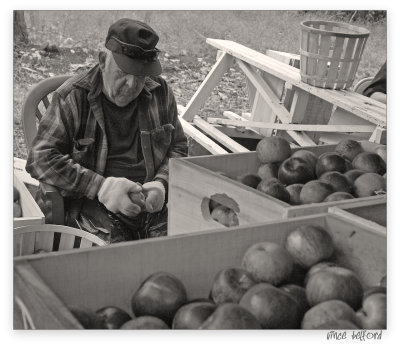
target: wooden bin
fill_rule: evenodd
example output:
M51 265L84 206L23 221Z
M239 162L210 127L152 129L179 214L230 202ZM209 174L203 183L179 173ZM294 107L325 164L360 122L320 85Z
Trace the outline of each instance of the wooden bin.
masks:
M314 20L316 21L305 21L301 23L300 55L300 64L301 80L306 83L315 86L330 89L347 89L352 86L366 42L369 36L369 32L367 29L345 23Z
M331 202L316 203L296 206L292 206L288 204L238 182L216 172L222 172L231 177L236 177L245 173L257 173L260 164L255 152L240 153L171 159L170 164L169 196L168 203L168 234L171 235L194 232L218 228L222 225L212 219L209 210L209 199L224 196L230 201L229 206L237 212L240 226L253 223L327 212L329 207L351 205L358 201L362 201L366 204L376 201L386 201L386 195ZM319 155L325 152L334 151L335 145L322 145L324 146L305 147L299 148L309 150ZM361 144L365 151L372 151L379 145L364 140Z
M22 217L14 218L13 221L13 226L18 227L28 225L43 224L45 223L45 219L44 215L24 183L22 182L18 176L14 174L14 185L20 193L20 203L22 210Z
M352 270L358 275L364 287L378 284L386 271L386 236L370 227L357 224L336 215L321 214L312 216L264 224L257 224L247 227L235 227L231 231L219 230L179 236L158 238L110 245L110 246L21 257L14 259L14 299L18 302L14 316L14 328L23 328L18 323L20 316L20 306L24 310L25 316L30 322L30 326L39 329L67 329L80 328L79 324L67 308L73 306L85 307L93 311L108 305L120 307L131 314L130 301L132 296L144 279L153 273L159 271L169 272L177 276L185 285L189 299L207 297L216 273L223 268L240 266L243 255L248 247L257 242L268 241L283 244L288 233L301 225L310 224L322 226L332 235L336 251L333 260L339 264Z

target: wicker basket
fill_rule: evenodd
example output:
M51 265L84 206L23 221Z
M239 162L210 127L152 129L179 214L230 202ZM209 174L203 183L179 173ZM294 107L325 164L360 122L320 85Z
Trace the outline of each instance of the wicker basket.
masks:
M301 81L314 86L330 89L347 89L351 87L369 34L367 29L344 23L324 21L303 21L301 25L300 58Z

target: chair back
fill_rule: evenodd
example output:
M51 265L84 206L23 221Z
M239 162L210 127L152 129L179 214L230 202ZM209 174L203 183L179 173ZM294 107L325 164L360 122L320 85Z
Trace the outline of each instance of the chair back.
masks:
M28 92L22 108L22 123L26 147L29 152L33 140L36 135L38 124L49 105L51 101L51 93L63 84L72 75L61 75L59 76L51 77L41 81L33 86Z
M100 246L107 245L107 242L98 237L83 230L61 225L45 224L39 225L31 225L14 228L14 256L21 256L44 252L49 252L67 250L75 248L88 248L94 246Z

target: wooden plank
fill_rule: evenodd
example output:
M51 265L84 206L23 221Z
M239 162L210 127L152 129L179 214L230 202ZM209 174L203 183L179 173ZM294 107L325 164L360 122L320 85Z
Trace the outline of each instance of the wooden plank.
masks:
M267 50L266 51L266 55L284 63L299 69L300 67L300 56L297 54L295 54L284 52L269 49Z
M325 125L303 124L279 123L270 123L249 121L246 123L249 127L258 128L268 128L277 130L294 131L319 132L341 132L346 133L350 132L371 133L377 128L373 125ZM211 124L229 125L236 126L242 126L242 121L210 117L206 120Z
M14 173L22 182L33 185L34 186L39 186L39 181L31 177L29 173L25 171L26 164L26 160L21 159L16 157L13 158L14 166Z
M242 116L239 115L231 111L224 111L223 114L226 117L233 120L237 120L244 121L244 122L249 121L249 117L251 116L251 113L248 113L248 117L245 117L243 112ZM246 130L251 132L255 135L261 136L259 132L249 127L244 126L243 128Z
M23 308L25 314L27 314L32 322L31 328L36 329L84 329L51 289L46 284L28 262L24 260L14 264L14 299L18 299L19 303L17 305L19 309ZM59 267L59 273L62 274L64 272ZM20 310L13 313L20 313Z
M235 57L294 85L307 92L325 100L377 125L386 126L386 105L374 100L361 95L349 90L333 90L314 87L308 84L301 82L300 71L277 60L266 55L246 47L236 42L226 40L212 39L208 38L206 42L217 48L222 50Z
M215 154L223 154L227 153L227 151L221 147L219 145L202 133L180 116L179 116L181 124L186 135L190 136L191 137L198 143L210 152L210 153Z
M71 234L63 233L61 233L59 247L58 249L59 251L64 250L68 250L73 248L75 239L75 235Z
M202 130L206 133L229 149L233 152L244 152L249 151L248 149L239 144L229 137L221 132L213 126L198 116L194 116L193 123Z
M181 117L187 121L192 121L194 117L200 110L200 109L204 104L206 100L210 95L212 91L215 87L220 81L225 72L227 72L232 65L234 60L229 54L223 53L217 62L213 67L193 96L187 105Z
M369 141L376 143L385 144L386 144L387 136L387 131L381 127L379 126L376 127L376 128L369 139Z

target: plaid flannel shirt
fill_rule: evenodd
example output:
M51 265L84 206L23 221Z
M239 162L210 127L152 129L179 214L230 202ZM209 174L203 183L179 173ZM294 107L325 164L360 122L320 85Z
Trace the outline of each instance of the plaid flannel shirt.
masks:
M87 72L70 78L58 89L54 92L51 103L39 124L37 135L34 140L27 160L26 169L35 179L57 187L63 197L79 198L84 197L94 199L104 180L104 174L108 150L104 118L100 98L102 90L102 78L100 69L97 65ZM176 102L172 91L167 84L165 80L160 77L147 77L144 88L138 99L138 107L139 125L141 132L141 145L146 165L146 181L158 179L168 182L168 160L171 158L187 156L187 141L178 117ZM44 195L39 188L37 200L45 214L49 212ZM151 139L147 142L143 136L147 133Z

